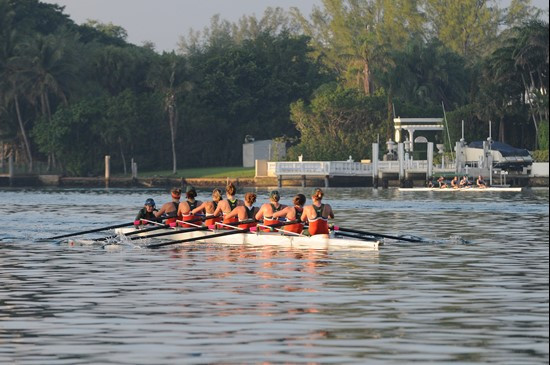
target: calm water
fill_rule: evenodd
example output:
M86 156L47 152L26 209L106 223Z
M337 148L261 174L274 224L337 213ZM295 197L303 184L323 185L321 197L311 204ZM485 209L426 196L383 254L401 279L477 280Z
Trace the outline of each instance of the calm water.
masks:
M35 364L179 364L244 363L401 364L405 363L516 364L547 364L549 360L549 189L512 193L401 193L394 189L383 190L339 188L326 190L326 200L334 207L338 225L393 235L407 234L434 239L436 243L387 242L380 250L305 250L192 244L175 249L150 250L131 245L108 251L98 246L73 246L35 241L40 238L132 221L145 199L152 196L160 204L168 199L168 193L161 190L0 190L1 220L0 245L0 363ZM282 198L286 203L297 190L282 189ZM260 203L267 202L267 190L258 190ZM199 198L208 199L207 191L199 191ZM85 236L101 237L103 233Z

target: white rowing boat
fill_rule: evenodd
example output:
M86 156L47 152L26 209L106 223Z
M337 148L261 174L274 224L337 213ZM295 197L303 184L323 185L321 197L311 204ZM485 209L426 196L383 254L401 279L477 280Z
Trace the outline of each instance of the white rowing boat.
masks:
M479 188L475 187L461 188L453 189L455 188L443 188L435 187L431 188L427 187L419 187L415 188L398 188L398 190L402 192L406 191L410 192L431 191L454 192L522 192L522 187L495 187Z
M373 239L372 240L366 239L344 238L333 233L329 235L317 235L313 236L295 235L285 235L275 232L271 233L263 232L239 233L216 237L208 237L218 233L227 232L229 230L215 230L187 232L176 229L160 229L153 233L167 233L173 230L173 234L162 236L162 242L166 240L171 241L183 240L193 238L197 238L194 242L218 244L237 245L266 246L275 246L322 249L331 248L358 248L377 249L383 242ZM131 228L120 228L114 231L119 235L125 235L136 230ZM146 238L152 233L144 232L130 236L132 237L137 236ZM160 238L153 238L156 240Z

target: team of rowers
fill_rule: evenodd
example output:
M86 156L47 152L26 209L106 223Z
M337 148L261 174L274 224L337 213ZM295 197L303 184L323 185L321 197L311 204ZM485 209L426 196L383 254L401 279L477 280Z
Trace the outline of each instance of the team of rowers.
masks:
M458 176L454 176L454 177L448 185L442 175L437 179L438 187L443 189L446 188L460 189L461 188L470 188L473 184L469 181L468 176L464 175L459 181ZM480 174L476 179L475 184L477 187L482 189L488 187L483 178ZM432 181L430 181L427 187L435 187Z
M208 227L215 225L228 228L234 223L241 222L237 227L241 229L256 227L260 230L269 232L276 226L278 230L300 234L304 231L304 224L308 224L308 235L329 234L328 218L334 218L334 214L330 205L322 203L324 192L318 188L314 189L311 196L312 204L305 206L306 198L303 194L296 194L291 205L280 204L280 195L277 190L271 191L269 195L269 202L264 204L259 207L255 206L257 195L252 192L247 192L242 200L235 198L236 189L233 183L229 183L226 187L224 200L221 189L215 188L212 193L212 200L203 202L196 199L198 192L191 186L186 186L186 200L181 202L182 189L174 187L171 191L172 200L164 204L157 211L154 199L148 198L136 217L134 225L138 226L144 222L159 222L165 219L165 224L174 224L184 227L195 227L202 224Z

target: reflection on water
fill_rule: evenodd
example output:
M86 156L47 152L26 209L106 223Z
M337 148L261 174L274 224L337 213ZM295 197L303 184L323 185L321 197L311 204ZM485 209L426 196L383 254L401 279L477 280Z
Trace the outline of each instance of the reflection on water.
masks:
M338 225L395 235L403 233L441 241L437 243L413 243L390 241L378 250L314 250L271 247L242 247L198 243L152 251L136 245L125 245L115 250L103 250L100 245L73 246L34 241L38 238L130 221L147 196L163 202L168 194L160 190L54 190L0 190L0 202L6 209L0 234L0 363L42 364L257 363L263 361L277 363L470 363L535 364L548 363L548 190L466 196L425 193L401 195L396 190L348 189L328 189L326 196L336 212ZM283 200L287 200L300 189L283 189ZM258 190L259 202L267 201L267 191ZM100 238L108 232L87 235ZM207 199L207 191L198 193Z

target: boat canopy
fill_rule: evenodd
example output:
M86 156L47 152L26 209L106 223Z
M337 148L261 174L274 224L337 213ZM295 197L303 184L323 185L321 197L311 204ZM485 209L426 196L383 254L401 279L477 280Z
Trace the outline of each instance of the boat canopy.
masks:
M517 148L501 142L494 141L491 145L491 149L500 152L503 157L518 156L530 156L529 150ZM476 148L483 149L483 141L475 141L469 143L468 146L470 148Z

